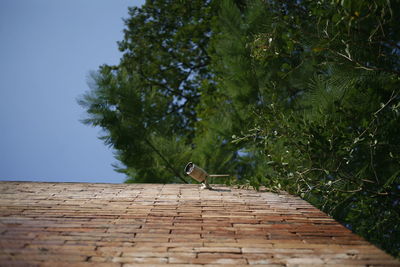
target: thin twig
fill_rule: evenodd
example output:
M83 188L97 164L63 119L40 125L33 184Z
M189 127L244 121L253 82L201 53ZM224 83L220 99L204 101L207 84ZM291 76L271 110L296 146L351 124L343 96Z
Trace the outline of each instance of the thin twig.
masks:
M159 150L147 139L145 139L145 141L150 147L153 150L157 153L166 164L167 168L182 181L187 184L188 182L182 177L181 176L179 172L177 172L167 159L163 156Z

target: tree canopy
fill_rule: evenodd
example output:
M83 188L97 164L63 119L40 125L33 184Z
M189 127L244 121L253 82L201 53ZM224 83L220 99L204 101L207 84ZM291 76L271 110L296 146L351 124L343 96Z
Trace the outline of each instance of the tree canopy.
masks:
M130 8L129 18L125 20L125 38L118 44L124 55L117 66L102 65L92 76L91 89L79 101L89 114L85 124L101 127L104 131L103 141L115 149L121 165L115 168L128 176L127 182L193 182L183 175L183 168L188 161L192 161L212 172L233 174L233 178L226 181L257 188L264 186L271 190L284 190L300 196L328 213L354 231L396 256L400 256L400 79L400 1L366 0L210 1L187 1L153 0L140 7Z

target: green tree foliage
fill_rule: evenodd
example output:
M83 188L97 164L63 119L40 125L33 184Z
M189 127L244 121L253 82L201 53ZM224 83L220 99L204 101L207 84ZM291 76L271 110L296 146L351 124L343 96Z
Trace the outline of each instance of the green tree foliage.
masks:
M183 166L190 160L191 146L194 135L194 124L197 120L196 106L199 101L199 88L202 81L211 75L206 69L209 59L207 48L211 30L210 25L213 9L210 1L175 1L156 0L148 2L142 7L129 8L130 17L126 20L125 39L119 43L119 48L124 54L118 66L102 66L92 77L91 89L79 101L89 114L89 118L83 122L87 124L101 127L105 134L103 138L107 144L116 149L117 158L123 166L116 166L119 171L124 173L129 177L128 182L187 182L182 173Z
M261 167L249 172L248 183L256 187L264 185L277 190L282 189L301 196L330 214L363 236L395 255L399 256L400 246L400 202L400 171L399 64L400 47L399 32L400 7L398 1L250 1L244 10L230 1L223 1L219 18L219 32L213 37L219 90L228 93L232 106L244 111L245 121L253 123L252 127L234 138L234 143L241 144L251 162L262 163Z
M329 0L187 1L155 0L147 2L142 8L130 8L130 17L126 20L125 39L119 43L123 56L118 66L102 66L92 75L91 89L79 100L90 116L83 122L104 129L104 141L116 150L116 156L122 165L115 168L127 175L129 182L191 182L181 172L187 161L194 161L211 173L229 173L235 175L238 183L258 188L264 186L272 190L283 190L299 195L333 216L348 227L398 257L400 246L400 42L400 2L387 0Z

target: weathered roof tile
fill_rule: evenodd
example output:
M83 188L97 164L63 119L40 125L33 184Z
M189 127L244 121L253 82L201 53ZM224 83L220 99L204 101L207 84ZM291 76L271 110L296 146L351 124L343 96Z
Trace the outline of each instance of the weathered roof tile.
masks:
M299 198L284 193L280 194L222 187L215 191L201 190L197 185L121 184L0 182L0 266L27 266L150 266L242 266L246 265L269 266L301 266L316 265L347 266L375 264L393 266L400 266L399 262L336 222L325 214Z

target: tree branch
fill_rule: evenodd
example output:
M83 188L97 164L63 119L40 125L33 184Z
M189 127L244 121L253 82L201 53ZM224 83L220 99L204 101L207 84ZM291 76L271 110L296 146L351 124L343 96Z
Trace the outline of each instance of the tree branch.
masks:
M174 168L170 163L161 153L146 137L145 139L144 139L146 143L150 148L155 151L165 163L168 169L175 175L183 182L187 184L189 183L181 176L179 172L174 169Z

